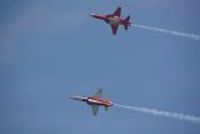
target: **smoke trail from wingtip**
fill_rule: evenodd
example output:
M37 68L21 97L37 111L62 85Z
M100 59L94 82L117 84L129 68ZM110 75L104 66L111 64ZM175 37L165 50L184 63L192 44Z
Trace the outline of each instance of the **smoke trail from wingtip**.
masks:
M147 30L160 32L173 35L182 37L187 38L193 39L196 40L200 40L200 35L195 34L191 33L192 34L188 33L180 32L172 30L162 29L164 28L153 27L145 25L133 24L133 26L139 28Z
M187 115L182 113L178 113L165 111L158 110L156 109L152 109L144 107L129 106L118 104L114 104L114 106L116 106L122 108L131 110L144 113L152 114L158 116L163 116L169 118L173 118L175 119L188 121L196 124L200 125L200 117L195 116L191 115Z

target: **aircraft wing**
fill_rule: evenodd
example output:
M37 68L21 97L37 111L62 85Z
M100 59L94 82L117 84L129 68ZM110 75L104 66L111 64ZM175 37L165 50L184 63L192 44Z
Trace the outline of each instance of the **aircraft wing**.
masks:
M112 32L115 36L116 35L118 27L118 25L113 25L111 26L112 30Z
M93 96L94 97L99 97L99 99L102 95L102 91L104 91L100 88Z
M119 7L114 11L113 15L115 16L119 16L120 18L121 14L121 7Z
M121 15L121 7L119 7L111 14L107 15L107 17L111 17L116 16L120 17Z
M98 105L92 105L92 110L94 115L97 115L99 107Z

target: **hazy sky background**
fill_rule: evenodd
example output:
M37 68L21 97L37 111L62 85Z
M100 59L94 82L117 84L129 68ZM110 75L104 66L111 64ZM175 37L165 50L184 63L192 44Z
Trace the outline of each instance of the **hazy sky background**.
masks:
M162 110L178 112L200 116L200 41L193 40L165 34L138 29L132 26L127 33L123 27L119 28L117 36L113 37L110 27L103 22L97 21L88 15L93 12L105 14L113 12L117 6L122 6L122 16L131 15L132 22L136 24L141 24L175 30L183 32L200 34L200 2L196 0L114 0L110 1L106 0L0 0L0 134L7 134L89 134L93 133L98 134L106 133L115 134L129 133L140 134L200 134L200 126L192 123L150 115L113 107L106 113L102 107L95 118L92 114L91 109L88 105L79 103L69 99L70 96L77 95L89 95L94 93L98 87L104 88L104 97L112 99L116 103L154 108Z

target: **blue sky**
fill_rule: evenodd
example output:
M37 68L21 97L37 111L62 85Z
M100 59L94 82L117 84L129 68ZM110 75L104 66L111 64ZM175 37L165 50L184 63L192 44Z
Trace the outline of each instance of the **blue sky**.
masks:
M175 30L183 32L200 34L200 9L199 7L200 3L196 0L134 0L136 1L125 0L100 1L81 0L0 0L0 117L0 133L7 134L15 133L16 134L50 134L59 133L63 134L104 133L113 133L117 134L126 133L156 134L154 133L171 134L200 134L200 126L188 122L165 118L112 107L108 112L104 112L104 108L100 109L98 116L94 117L89 106L70 100L69 97L73 95L89 95L94 93L98 87L104 88L104 97L111 98L114 102L127 105L133 105L159 109L162 110L178 112L200 116L200 110L199 106L200 98L200 42L175 36L143 30L131 27L127 33L123 28L119 28L118 33L116 37L112 36L109 26L90 17L89 14L93 12L105 14L110 13L118 6L122 7L122 16L131 15L132 22L136 24L141 24Z

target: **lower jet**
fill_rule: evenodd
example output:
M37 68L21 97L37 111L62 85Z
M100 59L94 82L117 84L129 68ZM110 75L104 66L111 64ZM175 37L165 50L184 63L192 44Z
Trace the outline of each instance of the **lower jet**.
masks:
M91 105L92 109L94 115L97 115L99 107L99 106L103 106L107 112L108 108L109 107L113 105L113 104L110 100L101 98L102 94L102 89L100 89L93 95L88 97L76 96L71 97L71 99L85 102L90 105Z
M126 31L127 29L128 31L128 26L132 25L130 24L132 23L128 20L130 20L130 16L127 16L124 20L121 16L121 7L118 7L114 12L113 14L103 15L98 15L94 13L91 14L91 16L97 19L103 20L108 24L111 26L113 35L116 35L119 25L123 25Z

